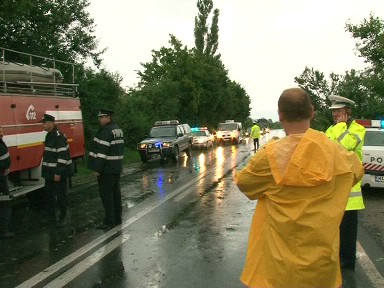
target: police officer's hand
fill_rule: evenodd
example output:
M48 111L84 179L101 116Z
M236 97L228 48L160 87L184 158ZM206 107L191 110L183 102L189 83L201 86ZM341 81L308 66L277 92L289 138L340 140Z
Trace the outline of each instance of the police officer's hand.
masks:
M11 169L7 168L4 173L4 175L5 175L9 174L10 170Z
M56 175L55 173L54 178L54 182L60 182L61 178L61 176L60 175Z
M347 122L348 118L348 115L346 114L344 114L337 117L337 123L343 122Z

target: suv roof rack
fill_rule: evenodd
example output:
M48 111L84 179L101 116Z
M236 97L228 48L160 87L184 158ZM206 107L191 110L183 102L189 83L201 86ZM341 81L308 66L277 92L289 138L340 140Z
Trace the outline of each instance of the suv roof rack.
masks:
M157 121L155 122L155 126L159 126L174 125L178 125L179 123L179 121L177 120L168 120L164 121Z

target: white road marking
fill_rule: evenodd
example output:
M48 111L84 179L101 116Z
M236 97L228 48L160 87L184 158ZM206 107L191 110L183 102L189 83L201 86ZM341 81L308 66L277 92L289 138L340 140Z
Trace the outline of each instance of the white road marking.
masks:
M59 271L90 251L115 234L124 229L141 218L155 209L167 201L171 199L183 191L199 181L203 177L206 175L203 172L199 177L193 179L187 183L176 189L165 197L164 199L149 206L136 214L132 217L125 221L119 226L115 227L93 241L60 260L19 285L15 288L29 288L34 286L40 283L46 279ZM193 190L189 189L189 193Z
M54 280L47 284L45 287L56 288L63 287L68 284L74 279L106 256L115 249L120 246L130 238L130 234L126 234L122 237L118 236L117 238L102 247L67 271Z
M379 288L384 287L384 279L380 273L376 268L374 264L368 256L363 248L360 244L361 243L357 242L357 258L362 267L363 270L371 282L373 286Z

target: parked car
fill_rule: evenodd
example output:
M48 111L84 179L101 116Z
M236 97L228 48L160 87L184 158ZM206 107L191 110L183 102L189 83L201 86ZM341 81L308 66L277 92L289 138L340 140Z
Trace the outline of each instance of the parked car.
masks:
M208 149L213 147L214 137L209 131L207 127L195 127L197 128L192 128L193 139L192 143L192 147L195 148L203 148Z
M159 157L163 160L169 158L177 162L178 162L182 152L185 152L189 157L192 144L193 137L191 129L188 124L179 124L179 120L168 120L166 121L156 121L154 126L151 129L148 136L138 144L137 149L143 163L147 162L150 158Z
M362 180L362 186L365 186L377 188L384 188L384 131L380 128L366 128L366 132L363 149L363 163L365 170L365 174Z

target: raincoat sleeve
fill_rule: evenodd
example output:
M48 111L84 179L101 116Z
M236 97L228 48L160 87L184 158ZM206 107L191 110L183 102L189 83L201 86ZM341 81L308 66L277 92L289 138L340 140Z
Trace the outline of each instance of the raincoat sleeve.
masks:
M255 154L244 168L240 171L236 172L235 177L235 182L241 192L245 194L249 199L253 200L257 199L262 198L269 187L274 181L269 165L265 149L261 149Z

